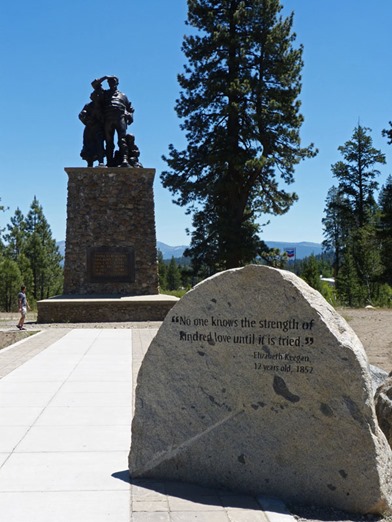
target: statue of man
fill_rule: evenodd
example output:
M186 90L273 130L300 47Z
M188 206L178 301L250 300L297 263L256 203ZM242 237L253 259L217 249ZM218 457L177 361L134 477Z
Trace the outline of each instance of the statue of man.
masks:
M98 93L99 102L101 107L106 148L107 166L113 166L114 154L114 134L117 133L118 143L121 160L121 166L125 167L129 167L128 158L128 148L126 136L127 126L133 122L133 116L134 110L126 95L121 92L117 89L119 81L117 77L113 76L105 76L93 81L92 85L94 92ZM106 79L110 89L102 89L101 86Z

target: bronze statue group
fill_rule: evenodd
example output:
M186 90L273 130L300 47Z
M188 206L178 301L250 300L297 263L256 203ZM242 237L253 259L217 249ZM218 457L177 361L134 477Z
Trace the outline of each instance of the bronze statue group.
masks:
M118 90L118 78L114 76L104 76L92 82L93 91L90 96L90 102L85 105L80 113L79 118L85 126L83 137L83 148L80 155L87 163L87 167L93 167L94 161L98 161L98 166L119 167L141 167L139 160L140 153L132 134L127 134L127 126L132 123L134 110L126 95ZM116 132L118 140L118 150L115 150L114 138ZM103 89L102 83L107 80L108 89ZM103 160L106 156L106 166Z

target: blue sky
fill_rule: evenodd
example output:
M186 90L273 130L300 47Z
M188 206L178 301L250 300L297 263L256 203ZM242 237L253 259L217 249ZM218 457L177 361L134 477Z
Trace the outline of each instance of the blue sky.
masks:
M0 35L2 86L0 100L0 199L10 209L0 216L0 226L5 226L18 206L26 214L35 194L41 203L56 240L65 239L67 180L64 167L86 166L80 155L83 127L78 118L79 111L89 99L92 79L108 74L119 76L121 90L127 94L135 109L134 124L128 129L135 135L144 167L156 168L155 193L157 239L171 245L188 244L189 238L184 231L191 223L184 209L173 204L171 194L161 186L159 176L165 165L160 156L168 151L169 142L180 148L186 144L173 108L180 89L176 77L186 62L181 50L187 10L186 0L110 0L28 0L6 3L2 8ZM322 241L322 217L328 190L335 182L331 174L331 164L341 159L337 148L350 138L357 123L372 129L373 144L387 155L387 165L381 167L380 184L392 173L392 148L380 134L392 118L392 47L391 43L392 1L386 0L282 0L286 13L295 11L294 26L298 43L304 46L303 90L300 98L305 119L301 134L304 146L312 141L319 150L318 157L301 163L296 169L295 182L290 188L298 193L300 199L285 216L260 218L262 223L270 218L270 224L263 229L262 239L274 241Z

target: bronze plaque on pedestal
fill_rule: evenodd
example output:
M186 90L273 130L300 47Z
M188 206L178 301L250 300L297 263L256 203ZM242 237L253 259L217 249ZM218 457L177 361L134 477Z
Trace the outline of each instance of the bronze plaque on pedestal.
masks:
M89 281L93 283L127 282L132 283L135 281L135 262L134 249L131 247L93 247L88 250L88 271Z

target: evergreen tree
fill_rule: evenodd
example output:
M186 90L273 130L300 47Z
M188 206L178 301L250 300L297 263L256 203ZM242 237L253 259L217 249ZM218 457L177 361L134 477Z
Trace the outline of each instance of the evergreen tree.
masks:
M166 290L167 288L167 267L163 259L163 255L161 251L158 249L158 266L159 284L160 290Z
M344 256L344 260L336 280L336 289L341 303L351 307L363 305L364 295L363 286L359 279L352 252L351 245L349 244Z
M27 226L25 218L21 210L17 208L14 215L10 220L10 224L7 224L8 233L4 235L6 245L4 249L4 254L7 259L11 260L17 264L21 277L21 283L27 286L28 291L34 288L33 281L33 275L30 263L26 255L26 251L28 235L26 230ZM32 296L29 300L31 305L34 305L34 299ZM19 282L16 287L20 287Z
M303 263L303 268L301 276L311 287L321 292L322 286L320 276L321 276L319 264L316 259L313 253L312 255L306 258Z
M26 218L26 228L27 238L25 252L30 264L33 277L33 296L35 300L47 298L62 292L62 269L60 265L62 258L55 241L52 237L52 233L49 225L44 215L43 210L36 197L34 198Z
M387 179L386 184L381 188L379 196L380 218L379 223L378 236L381 242L381 260L384 266L384 271L381 278L385 283L392 285L392 176L390 175Z
M390 129L386 129L382 130L382 135L388 138L388 144L392 144L392 121L389 121Z
M27 239L26 224L25 218L23 214L19 208L17 208L13 217L10 218L11 223L7 225L8 233L3 236L7 244L6 255L14 260L18 260L19 257L23 252L25 248Z
M350 306L367 304L372 302L379 291L378 286L383 269L381 261L381 245L376 233L380 212L374 197L374 193L378 186L376 178L380 173L376 168L376 164L385 164L385 155L373 147L370 129L358 125L354 130L352 138L338 149L343 156L343 160L332 165L332 172L339 181L338 188L332 187L328 194L326 210L326 216L323 220L325 239L324 246L335 250L335 266L336 288L340 299Z
M183 288L185 289L189 289L197 283L196 279L194 276L192 268L189 264L179 264L179 268L181 275L181 283Z
M178 77L182 89L176 108L177 115L183 119L182 128L186 133L188 144L186 150L178 151L170 144L169 157L165 158L170 170L161 174L163 185L176 195L176 204L188 207L188 212L193 213L193 232L189 253L198 263L209 267L211 272L239 266L253 261L266 246L258 237L259 226L255 220L262 214L284 214L297 199L296 194L280 187L277 173L285 184L293 183L294 167L303 159L315 155L312 147L301 148L299 132L303 120L298 99L301 89L302 47L293 48L295 37L292 31L293 15L285 19L279 14L282 8L278 0L188 0L188 24L199 31L184 38L183 51L188 61L183 74Z
M371 135L369 135L370 129L358 125L354 130L351 140L347 141L344 145L338 148L344 159L332 165L332 170L333 174L339 181L339 192L347 198L355 221L355 225L361 227L369 222L369 213L372 207L374 191L378 188L378 182L374 180L380 173L375 167L376 164L386 164L385 155L373 147Z
M27 287L27 291L29 295L29 302L31 307L35 307L35 299L33 296L32 291L34 288L33 278L33 274L31 266L29 261L24 252L18 256L17 262L22 278L22 283Z
M176 290L180 288L181 284L181 272L174 257L172 257L167 270L167 286L168 290Z
M364 302L360 304L375 304L374 298L377 293L377 289L380 277L383 271L383 267L381 261L381 243L377 236L377 232L376 228L373 224L369 224L360 228L353 232L353 238L349 246L351 250L358 276L363 288L363 296Z
M2 236L4 231L4 229L3 227L2 229L0 225L0 256L3 253L4 249L4 244ZM4 206L0 204L0 212L4 212L6 210ZM1 197L0 200L1 202Z
M318 261L320 272L324 277L328 278L332 278L334 275L333 260L333 256L330 254L332 253L324 252L323 253L316 256L317 261Z
M334 276L336 277L343 261L343 254L349 233L354 225L354 220L348 199L341 193L337 187L333 186L328 192L326 202L326 206L324 210L326 216L322 219L323 229L323 234L325 238L323 242L323 247L326 252L332 252L334 258L333 262Z
M22 275L17 263L10 258L2 257L0 260L0 309L9 312L17 309L17 295L20 290L22 282Z
M271 248L263 252L261 252L260 256L263 262L269 266L280 269L284 269L288 261L288 257L286 252L282 252L277 248Z

